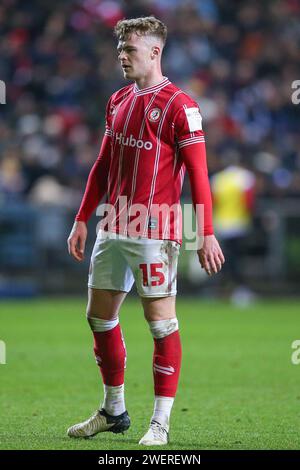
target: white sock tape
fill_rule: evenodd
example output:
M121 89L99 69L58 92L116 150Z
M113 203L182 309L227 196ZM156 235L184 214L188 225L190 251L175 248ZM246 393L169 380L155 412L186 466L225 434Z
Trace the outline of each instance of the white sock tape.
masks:
M152 321L148 322L153 337L157 339L160 339L167 336L171 334L179 329L178 321L176 317L171 319L156 321Z
M116 319L112 320L105 320L94 317L87 317L88 322L92 331L97 332L105 332L110 330L114 328L118 325L119 321L119 320L118 316Z

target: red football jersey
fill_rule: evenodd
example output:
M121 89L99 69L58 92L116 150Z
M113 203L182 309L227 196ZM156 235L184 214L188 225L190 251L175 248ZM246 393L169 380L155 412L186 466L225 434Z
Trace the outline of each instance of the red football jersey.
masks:
M105 194L107 195L106 201L115 212L109 217L110 223L109 230L114 230L120 233L134 235L128 228L130 224L135 227L135 231L143 236L181 241L181 224L180 197L185 171L189 172L194 208L198 204L202 205L204 219L202 223L205 236L213 233L211 196L207 172L205 142L200 111L197 103L165 77L158 85L139 90L136 84L132 84L119 90L111 96L106 109L106 128L99 155L91 171L85 193L76 220L87 221Z

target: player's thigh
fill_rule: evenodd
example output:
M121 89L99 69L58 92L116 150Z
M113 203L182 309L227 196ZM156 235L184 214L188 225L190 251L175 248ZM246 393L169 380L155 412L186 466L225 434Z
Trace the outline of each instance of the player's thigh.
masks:
M145 319L149 322L150 321L156 321L165 320L169 319L176 318L176 295L172 296L158 298L146 297L141 297L141 301L143 306Z
M111 320L117 317L119 313L120 308L126 296L127 292L113 290L109 290L89 288L88 293L87 316L89 317L100 318L106 320Z
M130 267L120 251L119 243L113 234L105 234L100 231L97 236L91 258L90 268L88 282L89 289L88 294L87 316L110 320L118 315L121 304L134 283L134 279Z

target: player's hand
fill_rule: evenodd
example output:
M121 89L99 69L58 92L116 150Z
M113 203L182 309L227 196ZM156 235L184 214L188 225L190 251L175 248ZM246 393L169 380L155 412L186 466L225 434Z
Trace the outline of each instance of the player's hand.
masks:
M205 270L208 275L217 274L222 268L223 263L224 265L225 259L223 253L217 240L214 235L208 235L204 236L204 240L202 248L197 251L199 260L201 267Z
M69 254L74 257L78 261L82 261L84 258L85 245L87 236L87 227L85 222L81 221L75 221L67 241Z

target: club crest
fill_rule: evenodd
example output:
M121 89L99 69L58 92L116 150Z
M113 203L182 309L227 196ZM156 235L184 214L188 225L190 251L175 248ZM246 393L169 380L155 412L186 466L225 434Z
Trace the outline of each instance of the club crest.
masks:
M161 109L157 108L152 108L148 113L148 119L152 122L156 122L160 119L161 115Z

